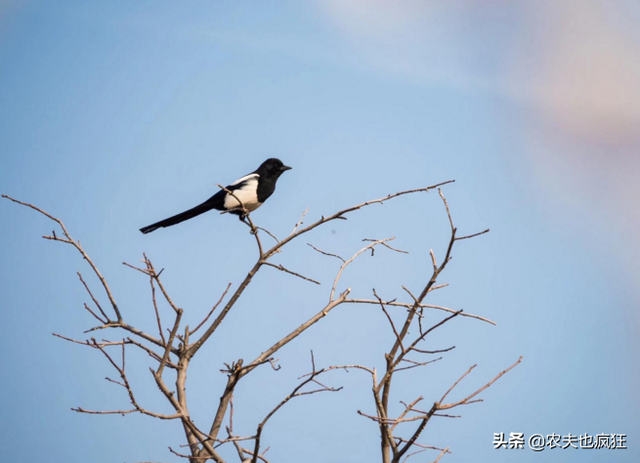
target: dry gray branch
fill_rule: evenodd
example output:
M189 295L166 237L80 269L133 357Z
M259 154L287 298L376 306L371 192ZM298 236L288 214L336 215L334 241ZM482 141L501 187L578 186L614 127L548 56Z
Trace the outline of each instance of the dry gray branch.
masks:
M82 256L88 263L100 281L103 288L107 296L116 315L118 321L122 320L121 314L113 296L111 290L104 277L90 258L85 252L78 242L73 239L69 234L63 222L59 219L53 216L41 209L31 204L19 201L7 195L2 194L2 197L20 205L33 209L58 224L62 230L66 239L62 239L55 236L55 232L53 232L53 236L43 236L43 238L70 244L75 247Z
M190 336L194 334L205 324L216 309L220 304L228 292L232 284L230 281L227 286L220 298L214 305L211 310L201 323L195 328L191 331L189 333Z
M276 269L297 277L315 284L320 285L321 283L316 280L313 279L292 271L286 268L281 264L275 264L268 262L264 262L264 265L266 265Z
M101 324L86 331L120 328L131 335L119 341L78 340L60 335L54 335L67 341L99 350L118 373L119 379L106 378L109 382L126 390L133 409L98 411L76 408L77 412L91 414L122 414L139 413L166 420L181 420L190 454L179 453L170 448L172 453L193 463L209 460L226 463L216 449L222 445L232 444L241 463L268 462L260 450L263 428L272 416L294 397L339 390L325 385L317 377L332 370L358 370L370 374L375 414L358 413L377 423L380 428L382 463L397 463L426 450L436 450L440 452L436 462L449 450L424 445L417 442L427 423L433 416L450 417L457 416L437 412L480 401L477 396L520 362L521 358L486 384L462 399L448 404L443 402L473 367L451 386L429 410L416 409L421 397L406 405L401 414L395 418L389 416L390 389L395 373L426 366L443 358L411 359L406 356L429 355L448 352L456 346L430 351L419 346L432 331L459 316L471 318L495 325L493 321L481 316L423 302L430 292L448 285L436 282L451 260L454 243L486 234L489 230L458 237L447 199L440 187L453 182L452 180L424 188L403 191L347 208L302 227L308 208L288 236L282 241L266 229L255 225L242 201L226 188L217 185L237 200L242 214L240 218L249 228L256 241L260 256L214 319L209 321L230 290L231 282L204 319L192 330L182 324L185 311L172 300L150 259L143 253L143 269L124 263L149 278L152 305L158 332L158 338L125 322L107 282L79 243L70 236L63 222L39 208L3 195L7 199L37 211L58 224L62 230L63 238L54 233L43 238L72 245L88 263L98 278L115 314L115 320L109 318L79 272L79 278L100 313L95 312L85 303L84 308ZM227 381L208 433L203 432L191 418L187 405L186 377L190 361L221 325L260 269L267 266L316 284L321 283L269 260L290 242L320 226L335 220L345 220L349 213L405 195L433 190L437 189L445 208L451 231L449 242L440 265L432 249L430 255L433 271L417 296L403 287L413 302L384 301L374 290L374 299L349 299L350 287L339 293L338 287L347 268L357 257L370 250L372 256L377 245L395 252L407 253L388 244L395 238L364 239L368 244L348 259L321 250L309 244L315 251L342 261L329 292L329 300L316 314L275 342L252 361L245 364L242 359L226 365ZM301 382L259 422L255 436L236 436L233 431L233 394L240 380L262 365L269 364L276 370L274 354L305 332L343 303L379 305L388 321L394 339L385 355L385 369L379 380L377 369L358 364L336 365L318 370L311 354L312 372L300 377ZM174 410L174 414L160 414L146 410L139 405L127 378L125 366L125 349L127 345L134 346L148 354L158 366L149 369L156 385ZM171 329L163 328L161 313L156 296L156 287L175 314ZM424 331L423 314L426 309L448 312L447 316ZM412 423L420 423L408 439L394 435L400 424L404 430ZM268 235L277 243L265 251L260 239L260 231ZM229 415L226 440L218 436L227 411ZM116 362L111 354L119 345L122 352L121 363ZM240 444L244 441L253 441L254 448L249 450ZM198 339L189 340L201 328L205 329ZM419 335L412 335L417 320ZM316 388L302 389L313 384ZM167 382L170 375L174 385ZM399 307L404 311L390 310Z
M467 312L463 312L459 314L462 317L466 317L471 318L485 322L495 326L497 323L487 318ZM450 313L456 313L456 310L441 306L421 303L418 307L443 311ZM368 304L379 305L379 302L375 300L363 299L356 299L350 298L345 301L345 303L364 304ZM410 310L415 304L398 302L396 301L384 301L385 305L393 307L402 307Z
M311 382L315 382L315 377L323 372L321 370L317 372L313 352L311 352L312 373L301 383L274 408L266 416L258 426L254 446L252 463L257 463L261 440L262 431L267 422L277 411L293 398L305 395L309 395L321 392L337 392L343 388L333 388L322 385L320 389L303 392L299 391Z

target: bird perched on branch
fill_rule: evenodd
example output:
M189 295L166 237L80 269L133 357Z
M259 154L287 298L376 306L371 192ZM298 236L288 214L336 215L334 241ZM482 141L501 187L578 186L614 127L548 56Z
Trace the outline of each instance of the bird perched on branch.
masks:
M275 191L277 181L281 174L292 168L285 165L278 159L270 158L261 164L257 170L237 180L219 191L206 201L195 207L179 214L139 229L144 235L160 228L168 227L190 219L210 210L214 209L239 215L242 220L246 213L254 211L264 203Z

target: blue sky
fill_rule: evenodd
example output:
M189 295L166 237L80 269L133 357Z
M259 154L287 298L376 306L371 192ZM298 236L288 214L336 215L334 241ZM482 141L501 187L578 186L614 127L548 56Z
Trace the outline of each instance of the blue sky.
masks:
M486 402L462 408L460 419L433 421L420 441L453 450L442 461L555 462L638 461L638 357L640 246L638 126L640 122L638 9L634 2L548 1L517 5L506 2L380 2L319 0L314 2L189 2L0 2L0 192L36 204L64 220L108 279L130 323L154 330L147 279L122 266L123 261L136 263L145 251L163 272L164 282L191 325L202 319L230 281L237 286L255 259L254 240L234 218L213 214L143 237L139 227L189 208L274 155L294 168L281 178L275 195L251 217L280 237L288 234L307 206L309 220L368 199L455 178L444 190L461 234L492 228L490 234L457 244L452 262L441 280L451 284L430 300L496 320L496 327L468 319L454 320L428 342L429 349L457 345L442 361L411 373L395 391L394 403L424 395L426 403L437 399L472 363L479 365L457 392L469 394L523 354L523 363L482 394ZM98 289L85 263L69 247L39 239L53 227L43 218L6 201L0 203L2 257L0 280L4 320L0 327L5 348L0 364L2 447L6 458L79 462L180 461L166 449L184 444L180 426L139 416L86 417L70 411L71 407L118 409L128 406L126 394L102 378L113 373L96 353L51 337L52 331L80 339L92 322L81 309L87 297L75 274L79 270ZM430 247L442 259L449 225L436 193L402 198L355 213L349 220L320 228L275 259L324 283L320 287L265 268L193 364L189 375L190 407L196 422L209 422L226 378L219 371L224 361L252 358L322 307L337 269L336 262L313 253L305 242L348 256L362 247L361 239L396 236L395 246L412 252L407 256L380 251L353 264L342 281L359 297L370 297L372 287L384 298L403 298L402 284L418 292L428 277ZM265 433L271 461L350 462L378 461L378 428L355 411L372 412L368 377L337 372L324 380L342 392L296 399L270 421ZM346 305L280 352L281 371L262 369L248 377L236 396L236 430L248 434L309 369L308 351L313 348L318 366L356 362L380 368L393 336L378 308ZM492 450L494 432L577 434L627 433L629 450ZM148 408L169 411L146 372L147 359L132 353L131 379ZM412 457L431 462L437 453Z

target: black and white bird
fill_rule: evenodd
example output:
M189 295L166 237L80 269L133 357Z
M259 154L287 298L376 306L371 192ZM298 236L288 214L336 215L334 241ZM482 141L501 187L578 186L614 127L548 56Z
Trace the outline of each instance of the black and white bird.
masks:
M271 158L261 164L257 170L237 180L226 187L226 191L221 189L209 199L197 206L186 211L140 229L143 234L149 233L161 228L169 227L190 219L210 210L214 209L239 215L242 220L244 213L242 205L247 212L252 212L262 205L275 191L277 181L283 172L291 169L291 167L284 165L279 159Z

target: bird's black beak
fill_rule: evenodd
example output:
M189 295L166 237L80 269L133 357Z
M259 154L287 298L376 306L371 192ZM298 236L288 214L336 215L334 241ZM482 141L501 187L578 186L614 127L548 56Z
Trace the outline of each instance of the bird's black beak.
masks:
M290 170L293 168L285 165L284 165L280 168L281 172L283 172L289 170Z

